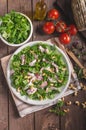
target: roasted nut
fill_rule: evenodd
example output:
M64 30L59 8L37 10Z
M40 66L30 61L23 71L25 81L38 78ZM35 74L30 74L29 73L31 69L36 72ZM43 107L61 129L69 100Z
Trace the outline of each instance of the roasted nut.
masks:
M77 88L73 85L75 84L70 84L69 87L69 89L76 90Z
M86 104L85 103L81 103L82 107L85 108L86 108Z
M66 102L66 105L71 105L72 103L73 102L70 101Z
M47 74L43 73L42 75L45 76Z
M33 76L28 76L28 80L29 79Z
M66 113L69 112L69 108L62 110Z
M81 88L83 88L83 84L81 82L80 84Z
M71 89L76 90L77 88L75 86Z
M29 77L27 76L23 77L26 79Z
M62 97L61 100L64 101L64 97Z
M86 86L83 86L82 90L86 90Z
M74 96L77 96L78 95L78 91L77 90L74 92Z
M70 84L69 87L70 90L73 86L73 84Z
M71 84L69 85L72 87L75 85Z
M80 83L81 88L82 90L86 90L86 86L82 83Z
M17 92L20 92L20 86L17 90Z
M75 103L78 107L80 104L80 102L79 101L75 101Z
M86 101L84 103L86 106Z
M28 84L30 82L29 78L28 80L27 78Z

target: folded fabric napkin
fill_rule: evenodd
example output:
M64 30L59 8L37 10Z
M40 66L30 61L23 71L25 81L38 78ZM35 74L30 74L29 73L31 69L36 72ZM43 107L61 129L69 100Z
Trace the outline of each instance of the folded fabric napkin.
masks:
M11 93L12 96L16 106L19 114L21 118L22 117L23 117L27 115L28 114L38 111L53 105L57 103L58 100L55 101L49 104L45 105L38 106L36 105L27 104L22 101L15 96L11 90L10 89ZM74 71L73 66L69 58L69 61L71 65L72 71L71 80L70 85L72 83L76 87L76 91L77 91L82 87L80 87L78 79L76 73ZM6 79L6 73L7 69L6 71L8 63L8 62L11 55L9 55L7 56L2 58L1 61L2 68L4 73ZM47 40L48 41L54 44L55 44L61 48L66 54L65 48L64 50L61 46L59 46L59 42L57 38L56 39L54 38ZM69 89L67 89L67 90L62 97L72 94L75 90Z

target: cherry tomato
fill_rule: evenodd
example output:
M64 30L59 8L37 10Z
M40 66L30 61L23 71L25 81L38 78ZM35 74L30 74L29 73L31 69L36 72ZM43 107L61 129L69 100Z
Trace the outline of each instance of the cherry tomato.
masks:
M64 33L60 35L59 38L60 42L63 44L69 44L71 39L69 35L66 33Z
M75 28L75 24L74 26L73 24L69 26L69 33L72 35L76 35L77 31L76 26Z
M54 9L51 9L48 13L47 18L48 16L48 19L54 20L58 19L59 15L60 15L58 10Z
M66 23L62 21L58 21L60 22L57 22L56 27L56 31L60 33L65 32L65 31L67 27Z
M55 31L55 27L53 23L54 22L46 22L43 26L43 31L47 34L51 34Z

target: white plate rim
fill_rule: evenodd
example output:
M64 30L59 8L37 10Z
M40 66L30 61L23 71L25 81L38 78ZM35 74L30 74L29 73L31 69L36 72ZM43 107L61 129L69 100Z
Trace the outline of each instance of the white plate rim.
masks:
M58 95L54 97L56 98L44 100L41 101L37 100L32 100L29 98L25 96L21 96L21 94L20 93L16 91L16 89L11 86L10 73L10 64L11 60L15 54L19 53L20 51L28 46L30 46L34 45L38 43L43 43L44 44L45 43L50 45L53 46L54 44L50 42L44 41L32 41L34 42L30 42L20 47L14 52L10 58L10 59L7 66L7 82L9 86L9 87L12 91L14 95L20 99L22 101L28 104L37 105L45 105L55 101L56 100L62 97L62 96L67 89L70 82L71 76L71 69L69 61L67 57L63 51L59 48L56 46L59 52L61 52L66 61L68 68L69 74L68 81L66 85L61 93L57 94Z

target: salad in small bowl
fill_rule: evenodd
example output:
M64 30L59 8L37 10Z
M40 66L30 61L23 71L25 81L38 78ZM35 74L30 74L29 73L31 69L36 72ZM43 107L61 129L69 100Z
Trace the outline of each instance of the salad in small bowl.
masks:
M44 105L52 102L59 98L60 98L67 88L70 82L71 72L70 65L66 56L63 51L56 46L49 42L39 41L36 41L28 43L17 49L11 57L8 64L7 73L7 78L8 84L10 88L17 97L23 101L30 104L39 105Z
M24 14L19 12L11 11L10 13L6 14L5 15L0 17L0 37L2 41L6 44L10 46L20 46L28 42L32 35L33 29L32 23L30 19Z

